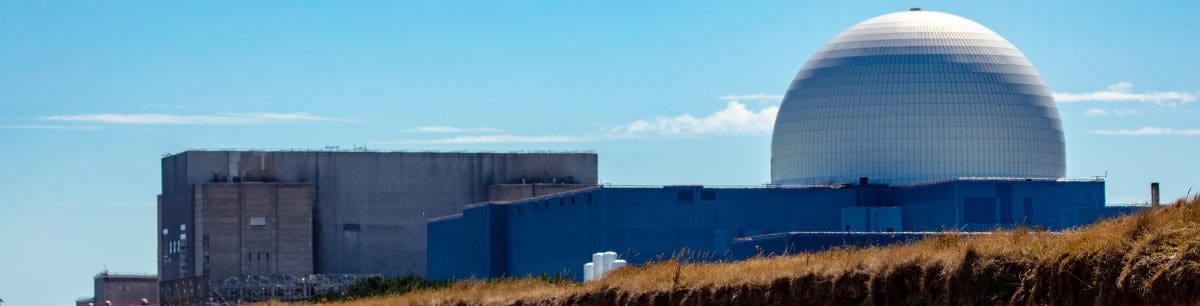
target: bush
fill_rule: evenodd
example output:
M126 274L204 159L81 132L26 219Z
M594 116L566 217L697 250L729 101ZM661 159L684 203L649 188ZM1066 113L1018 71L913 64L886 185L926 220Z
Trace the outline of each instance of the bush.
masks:
M442 288L448 286L451 282L428 280L416 275L408 275L399 277L380 277L382 276L371 277L349 286L341 292L334 292L318 295L315 300L322 301L327 301L348 300L360 298L384 295L401 295L415 290L431 288Z

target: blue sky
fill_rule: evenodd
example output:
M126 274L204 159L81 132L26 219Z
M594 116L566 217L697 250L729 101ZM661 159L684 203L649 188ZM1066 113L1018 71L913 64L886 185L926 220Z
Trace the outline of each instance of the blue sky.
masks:
M379 150L592 150L600 154L601 181L619 184L760 184L769 180L769 118L793 75L819 46L847 27L870 17L915 6L952 13L978 21L1006 37L1025 53L1059 97L1067 140L1069 177L1108 176L1108 202L1145 201L1149 181L1163 181L1164 198L1181 197L1199 183L1200 121L1200 77L1200 27L1194 15L1200 8L1196 1L1053 2L969 1L804 2L658 1L463 2L429 1L326 3L296 2L0 1L0 168L7 174L0 177L0 297L12 305L62 304L91 293L91 275L105 268L125 272L154 272L155 195L159 192L159 157L192 148L367 148Z

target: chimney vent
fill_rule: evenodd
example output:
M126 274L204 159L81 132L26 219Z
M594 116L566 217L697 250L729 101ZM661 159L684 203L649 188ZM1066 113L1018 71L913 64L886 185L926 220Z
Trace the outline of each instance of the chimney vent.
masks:
M1160 188L1158 182L1151 182L1151 207L1156 208L1160 207Z

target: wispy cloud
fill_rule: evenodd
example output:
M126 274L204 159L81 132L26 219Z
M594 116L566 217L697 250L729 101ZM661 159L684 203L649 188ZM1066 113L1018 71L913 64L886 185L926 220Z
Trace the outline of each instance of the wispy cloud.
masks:
M1108 111L1104 109L1098 108L1090 108L1085 111L1085 116L1089 117L1093 117L1104 116L1108 114Z
M223 113L212 115L184 115L149 113L127 114L108 113L90 114L74 114L47 116L40 117L37 119L53 121L101 124L136 125L232 125L278 123L291 122L318 122L347 121L340 119L327 117L301 112L293 113Z
M1177 129L1145 126L1135 129L1103 130L1095 130L1091 133L1098 135L1117 136L1200 136L1200 129Z
M742 95L733 94L722 96L717 97L717 99L728 101L736 101L743 102L747 101L768 102L778 102L783 99L783 95L777 95L761 93L757 93L755 94L740 94Z
M440 126L424 126L401 130L402 133L501 133L505 131L502 129L487 127L466 127Z
M1106 89L1092 92L1076 93L1071 93L1061 92L1052 94L1056 101L1062 103L1085 102L1140 102L1171 106L1191 102L1196 99L1195 95L1187 92L1169 91L1132 92L1133 83L1123 81L1110 85Z
M769 134L772 130L779 106L769 106L756 110L752 110L742 103L735 101L728 101L725 108L714 113L699 118L688 114L669 117L661 117L651 120L639 120L626 124L604 128L603 133L610 135L637 136L647 135L674 136L729 135L748 135Z
M497 128L481 127L427 126L399 130L404 133L472 133L476 135L468 135L428 139L413 139L377 142L381 144L435 144L439 145L474 144L569 143L636 139L648 136L691 137L713 135L762 135L771 133L779 107L776 105L783 96L764 94L756 94L719 96L715 98L727 101L724 109L699 117L688 114L672 116L662 116L654 119L638 120L624 124L602 128L598 134L590 133L575 135L536 135L504 134L505 130ZM742 101L770 101L772 105L750 108Z
M94 126L80 125L0 125L0 129L19 129L42 130L96 130L100 128Z
M1141 113L1141 111L1134 109L1123 109L1111 110L1100 108L1089 108L1083 113L1087 117L1093 117L1110 116L1108 115L1117 116L1123 116L1136 115Z
M540 143L567 143L588 141L590 137L580 136L558 135L524 135L501 134L497 135L482 135L462 136L421 140L410 140L390 141L380 142L380 144L517 144Z

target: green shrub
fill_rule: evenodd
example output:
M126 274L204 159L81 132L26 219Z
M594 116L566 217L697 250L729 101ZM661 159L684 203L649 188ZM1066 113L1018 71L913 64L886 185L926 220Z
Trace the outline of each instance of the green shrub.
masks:
M382 276L371 277L349 286L341 292L334 292L318 295L316 301L329 301L348 300L366 297L385 295L399 295L421 289L446 287L452 283L449 282L428 280L416 275L407 275L399 277L380 277Z

